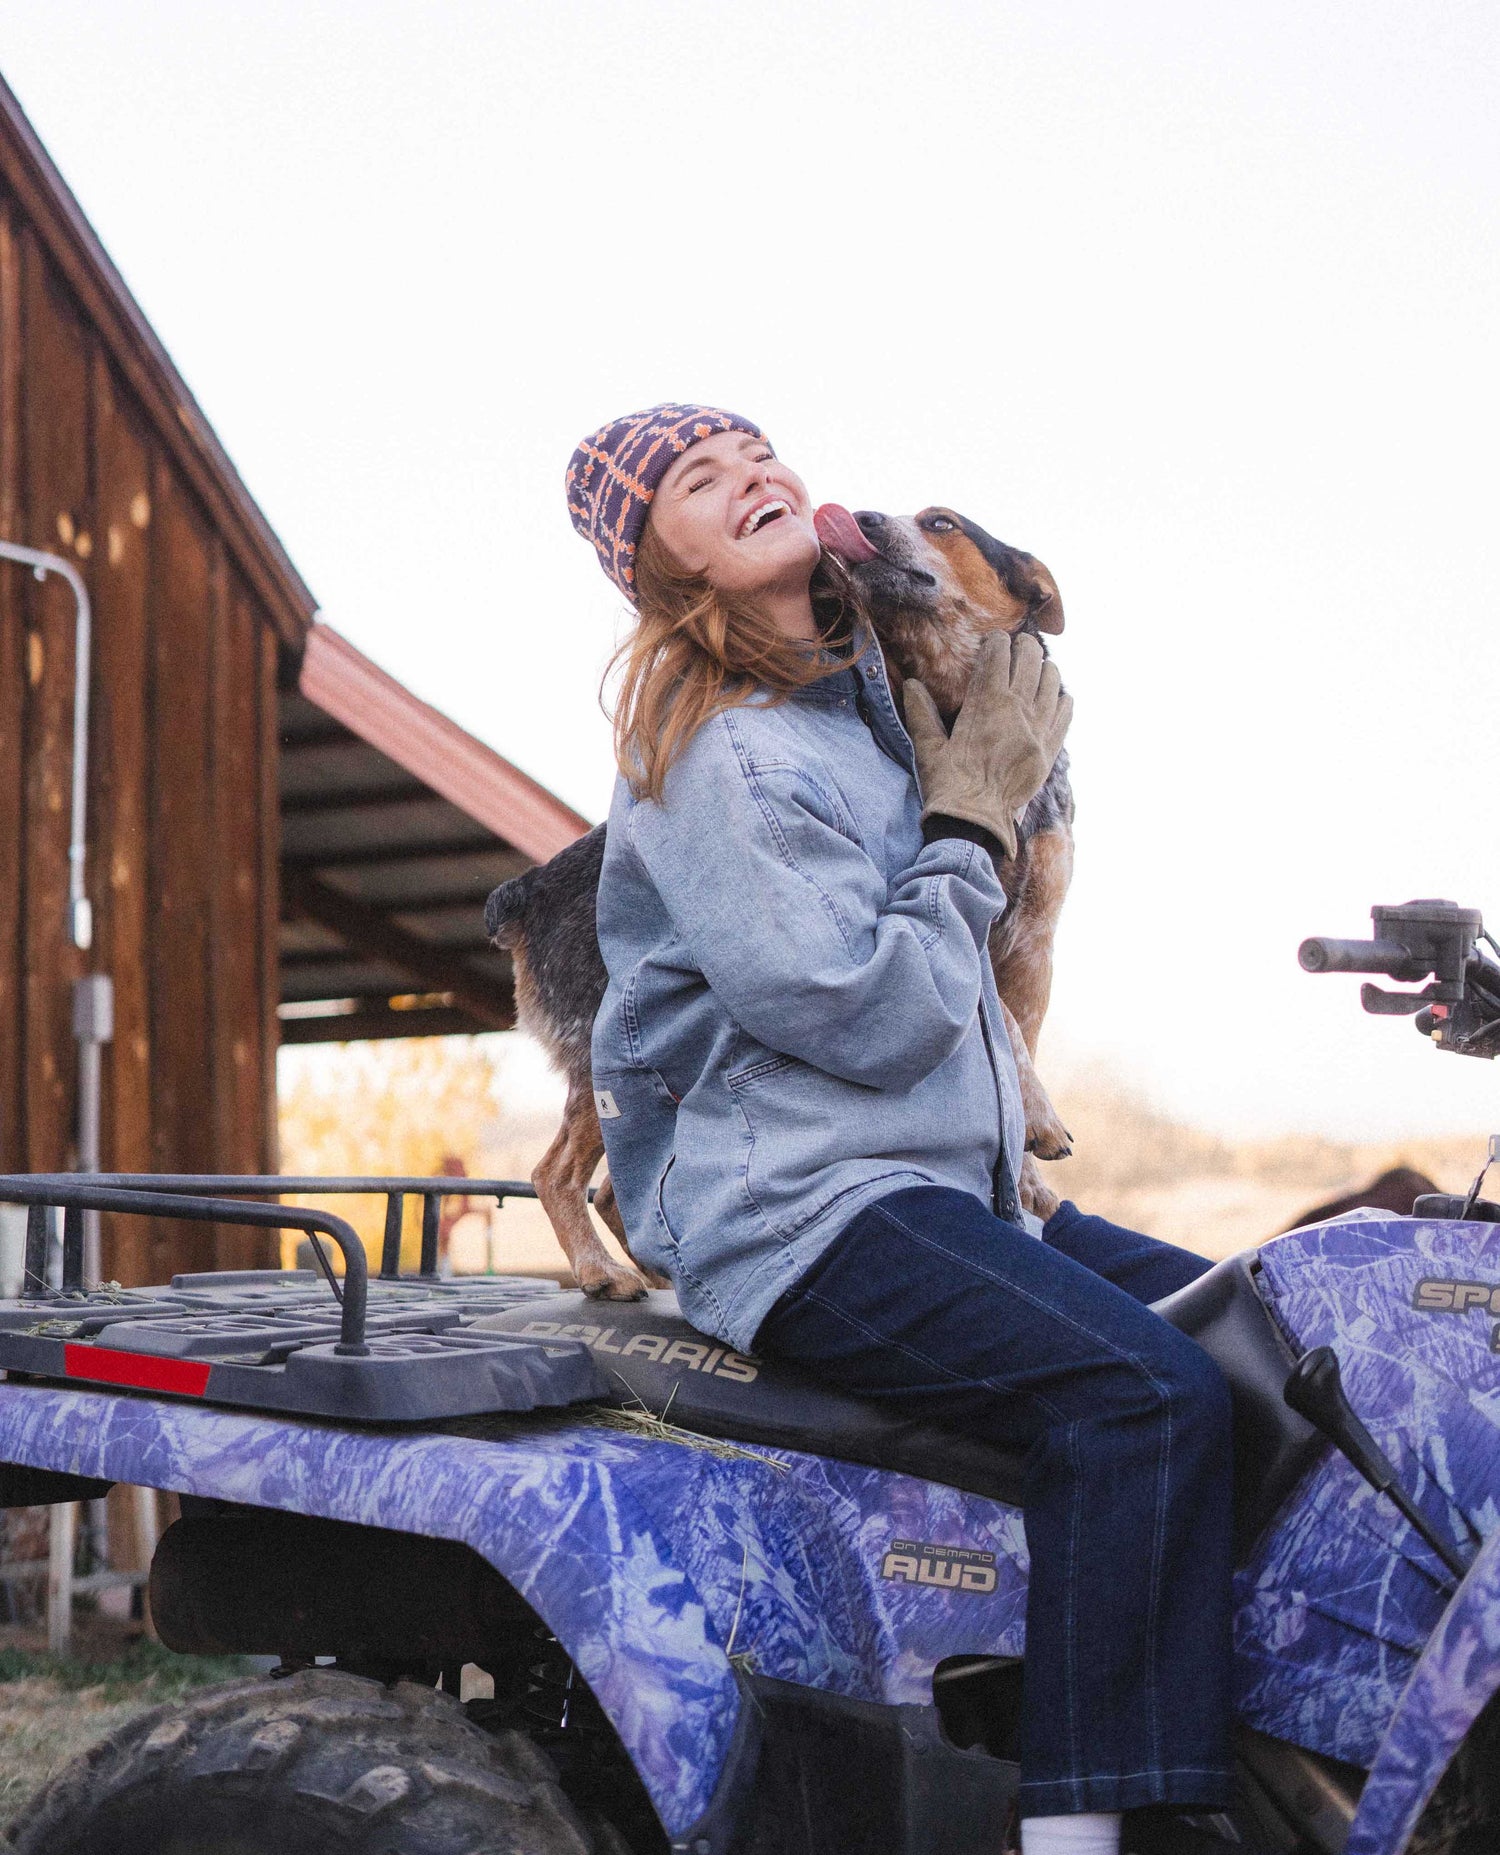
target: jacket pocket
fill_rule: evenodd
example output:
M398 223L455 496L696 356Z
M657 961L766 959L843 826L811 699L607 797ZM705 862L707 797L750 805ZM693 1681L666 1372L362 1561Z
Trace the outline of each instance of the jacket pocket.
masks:
M726 1082L744 1125L745 1143L740 1171L741 1192L749 1208L784 1244L790 1242L849 1191L863 1188L870 1178L849 1138L850 1090L804 1061L788 1055L770 1055L726 1076ZM854 1162L858 1178L849 1177L850 1162ZM822 1189L809 1185L820 1180Z
M664 1198L667 1181L676 1163L675 1150L669 1157L657 1180L654 1195L657 1231L660 1239L674 1258L680 1257L680 1245L666 1213Z

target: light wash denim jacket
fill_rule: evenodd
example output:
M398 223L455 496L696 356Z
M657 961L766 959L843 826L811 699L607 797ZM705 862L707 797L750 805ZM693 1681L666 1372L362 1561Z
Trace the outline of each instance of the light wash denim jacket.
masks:
M768 1311L864 1205L903 1187L932 1182L969 1191L1020 1224L1014 1184L1025 1139L1019 1086L985 943L1006 899L986 850L960 838L923 845L912 745L897 716L877 644L869 642L856 668L834 673L781 703L750 702L705 723L668 775L662 803L635 800L621 778L611 807L598 903L599 941L610 979L593 1031L592 1070L611 1176L635 1256L672 1279L687 1317L732 1345L747 1349Z

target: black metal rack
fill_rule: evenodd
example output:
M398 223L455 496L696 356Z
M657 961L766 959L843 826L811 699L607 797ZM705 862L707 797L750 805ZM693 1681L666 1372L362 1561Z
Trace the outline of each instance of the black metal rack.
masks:
M37 1376L77 1379L268 1409L365 1421L414 1421L493 1410L522 1410L607 1397L610 1391L585 1347L572 1341L537 1341L483 1331L482 1319L553 1288L519 1277L441 1279L437 1273L440 1207L443 1197L535 1198L533 1187L520 1181L450 1177L88 1174L0 1175L0 1202L28 1206L25 1272L20 1300L0 1303L0 1369ZM93 1210L300 1231L307 1236L337 1311L306 1271L256 1270L177 1276L168 1287L121 1291L84 1283L83 1213ZM371 1281L363 1242L346 1219L307 1206L249 1202L284 1192L384 1195L386 1211L380 1273ZM399 1274L399 1248L405 1200L414 1195L423 1200L421 1263L416 1277ZM54 1291L46 1283L50 1211L63 1213L62 1284ZM345 1261L342 1286L323 1248L322 1237L336 1244Z

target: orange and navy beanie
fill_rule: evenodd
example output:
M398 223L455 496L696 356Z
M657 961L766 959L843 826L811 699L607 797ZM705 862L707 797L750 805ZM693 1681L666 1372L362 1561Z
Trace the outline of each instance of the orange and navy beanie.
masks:
M581 442L571 458L566 475L567 505L574 526L595 548L605 572L634 605L634 559L654 493L671 463L694 444L719 432L742 431L763 438L759 426L737 415L710 407L669 403L617 419Z

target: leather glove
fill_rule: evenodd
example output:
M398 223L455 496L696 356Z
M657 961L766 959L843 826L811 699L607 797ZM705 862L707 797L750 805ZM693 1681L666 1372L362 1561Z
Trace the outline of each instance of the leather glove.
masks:
M976 659L950 738L929 690L917 679L904 684L905 724L915 750L925 818L938 813L974 824L992 833L1010 858L1017 853L1017 820L1046 780L1064 741L1072 716L1073 698L1062 692L1059 673L1034 636L994 632L986 638Z

